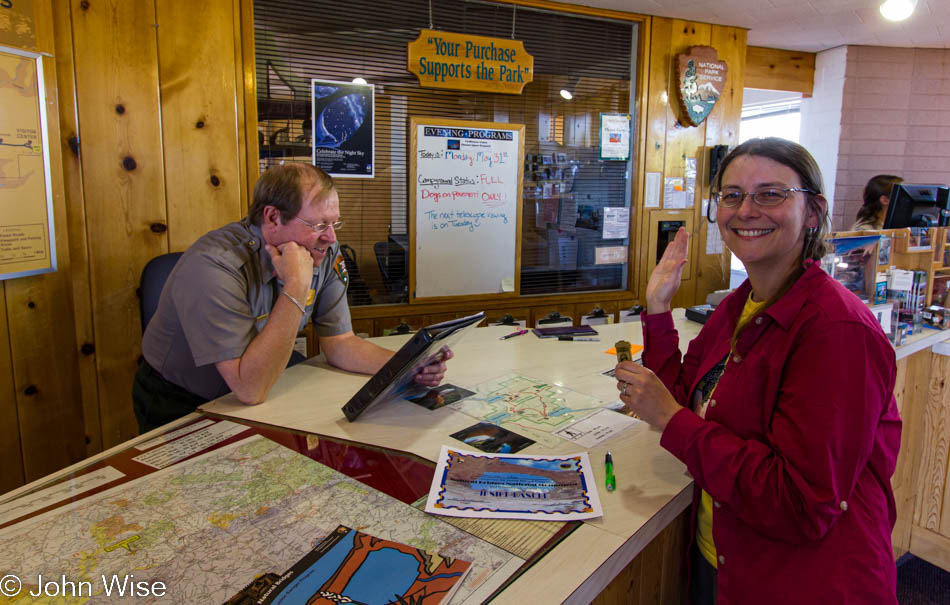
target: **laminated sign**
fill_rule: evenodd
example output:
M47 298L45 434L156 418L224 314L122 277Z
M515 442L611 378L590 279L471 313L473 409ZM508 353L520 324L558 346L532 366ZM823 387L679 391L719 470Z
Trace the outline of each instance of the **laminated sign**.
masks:
M681 112L685 120L684 125L698 126L706 119L721 96L725 86L727 71L726 62L718 60L717 50L707 46L695 46L689 48L686 53L677 55L676 87Z

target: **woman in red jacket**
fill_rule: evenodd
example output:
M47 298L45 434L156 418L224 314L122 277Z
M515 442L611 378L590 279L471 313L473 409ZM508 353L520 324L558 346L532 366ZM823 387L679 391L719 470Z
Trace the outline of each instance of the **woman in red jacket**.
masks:
M643 318L644 368L628 361L619 365L616 374L622 401L662 434L660 444L684 462L695 480L694 515L695 540L691 549L690 588L694 603L896 604L896 573L890 538L896 515L890 482L899 448L901 424L893 394L896 370L894 350L864 304L819 268L828 222L820 172L812 156L798 144L780 139L756 139L738 146L725 158L713 186L719 230L726 245L744 263L749 279L719 305L682 357L669 308L688 255L688 234L680 230L651 276L646 290L647 310Z

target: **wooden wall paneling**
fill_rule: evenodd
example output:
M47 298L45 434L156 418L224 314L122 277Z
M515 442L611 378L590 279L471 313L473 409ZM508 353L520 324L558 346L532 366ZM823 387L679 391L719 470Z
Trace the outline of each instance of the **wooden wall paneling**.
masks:
M670 99L667 115L668 122L665 167L664 177L685 177L685 161L687 157L695 157L699 148L705 144L705 123L697 127L688 126L680 123L680 112L675 93L676 85L676 55L684 52L691 46L710 45L711 25L673 19L670 45L670 63L667 67L669 81ZM673 307L683 307L692 305L696 295L695 268L690 274L685 273L680 287L672 301ZM696 266L699 250L695 244L698 221L694 219L700 212L694 200L690 200L694 205L686 210L693 213L694 218L690 235L695 240L689 251L690 262L686 267L691 268Z
M914 526L912 529L912 534L911 541L913 554L946 571L950 571L950 539L933 531Z
M698 208L695 247L697 252L696 291L692 304L702 304L707 294L716 290L728 288L730 279L730 256L728 252L712 255L706 255L706 242L709 228L719 230L716 224L708 222L702 210L702 199L709 199L708 172L708 148L714 145L725 144L732 146L738 143L743 91L746 30L738 28L712 25L710 46L717 50L719 59L726 62L728 69L724 90L714 109L705 122L705 137L704 146L697 149L697 188L699 195L696 203Z
M129 394L138 356L137 346L141 333L138 302L135 293L144 264L153 257L168 251L168 233L161 228L167 225L160 123L158 65L154 1L101 0L97 2L70 1L72 15L79 122L82 129L82 173L88 232L94 333L96 341L103 447L110 447L138 434Z
M929 351L925 350L898 361L895 385L895 397L897 406L903 422L900 449L894 474L891 480L896 505L897 519L892 534L892 545L896 559L909 550L917 491L917 480L922 449L921 444L921 436L924 421L922 416L925 403L919 396L926 391L914 387L918 384L925 384L929 370Z
M43 135L48 139L54 227L53 235L57 254L57 272L6 280L5 285L6 311L9 348L12 361L18 423L25 481L31 481L83 459L86 454L85 435L77 365L73 309L71 301L69 251L59 126L55 67L52 57L43 57L42 62L46 99L40 99L47 111L47 132ZM34 22L36 26L37 50L51 54L54 48L51 4L47 1L34 3Z
M943 468L932 474L939 476L944 491L940 503L941 507L937 530L943 537L950 538L950 457L947 452L950 448L950 357L939 354L931 354L930 381L928 397L928 408L940 408L940 423L942 430L937 452L943 453Z
M648 109L650 105L651 92L650 66L652 31L652 20L649 19L638 27L637 47L635 48L636 78L631 84L631 94L634 101L634 111L632 123L632 142L634 155L631 203L631 219L628 255L628 290L635 293L640 291L640 282L644 280L640 271L642 251L640 235L645 222L644 201L646 154L648 147Z
M770 90L778 90L800 92L806 97L810 97L813 91L816 59L815 53L748 46L745 55L745 61L747 68L744 80L746 87Z
M235 50L233 24L238 19L233 10L233 0L209 0L199 3L176 0L156 3L159 80L161 97L161 126L165 167L165 191L167 210L169 247L171 251L183 251L207 231L241 218L241 161L239 157L236 106L237 92L234 63Z
M357 336L368 338L374 336L374 321L371 319L352 319L352 329Z
M83 415L87 445L86 449L87 457L103 450L100 419L93 319L85 205L82 180L80 138L76 101L75 73L72 24L69 4L62 2L52 2L55 45L57 93L59 104L59 144L63 165L63 175L66 200L66 216L69 248L72 295L76 340L80 353L77 357Z
M667 116L670 100L669 74L671 73L671 55L672 19L653 16L650 21L650 45L648 49L648 59L645 63L649 79L646 106L646 125L644 133L645 145L643 160L644 175L648 172L659 172L662 178L665 168L666 148ZM648 256L646 248L650 238L650 222L647 217L650 209L644 208L642 200L640 204L639 236L634 244L638 247L637 282L637 296L641 301L645 301L645 290L652 267L648 267ZM644 193L640 199L646 199Z
M0 384L2 388L0 392L0 458L3 462L0 466L0 493L4 493L24 484L25 480L18 417L16 389L9 340L8 322L5 297L6 282L0 282Z
M943 509L945 493L947 486L948 460L948 448L950 448L950 390L946 383L950 365L944 356L929 353L929 379L919 381L915 386L914 396L919 398L922 408L923 431L920 436L921 452L917 482L917 495L915 507L915 525L938 533L945 532L950 538L950 522L941 530L942 520L946 513Z
M236 125L238 137L239 183L241 216L246 215L250 204L250 193L257 178L259 167L259 152L257 134L257 114L254 34L253 23L253 0L233 0L233 33L234 65L236 93Z

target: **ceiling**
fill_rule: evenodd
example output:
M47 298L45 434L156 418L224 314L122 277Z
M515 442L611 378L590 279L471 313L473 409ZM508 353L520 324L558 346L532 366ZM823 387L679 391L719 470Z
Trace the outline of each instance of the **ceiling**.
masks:
M882 0L564 0L569 3L615 10L749 28L747 45L793 50L816 52L844 45L868 45L893 47L950 48L950 0L919 0L914 14L902 23L889 22L881 16L878 8Z

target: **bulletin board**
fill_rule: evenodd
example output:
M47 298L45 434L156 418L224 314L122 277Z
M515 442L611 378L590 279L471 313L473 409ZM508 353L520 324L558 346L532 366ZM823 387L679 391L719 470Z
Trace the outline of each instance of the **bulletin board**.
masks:
M520 261L521 239L524 125L411 117L409 215L412 219L410 226L410 302L433 302L465 296L466 301L480 298L493 299L518 296L520 286Z

